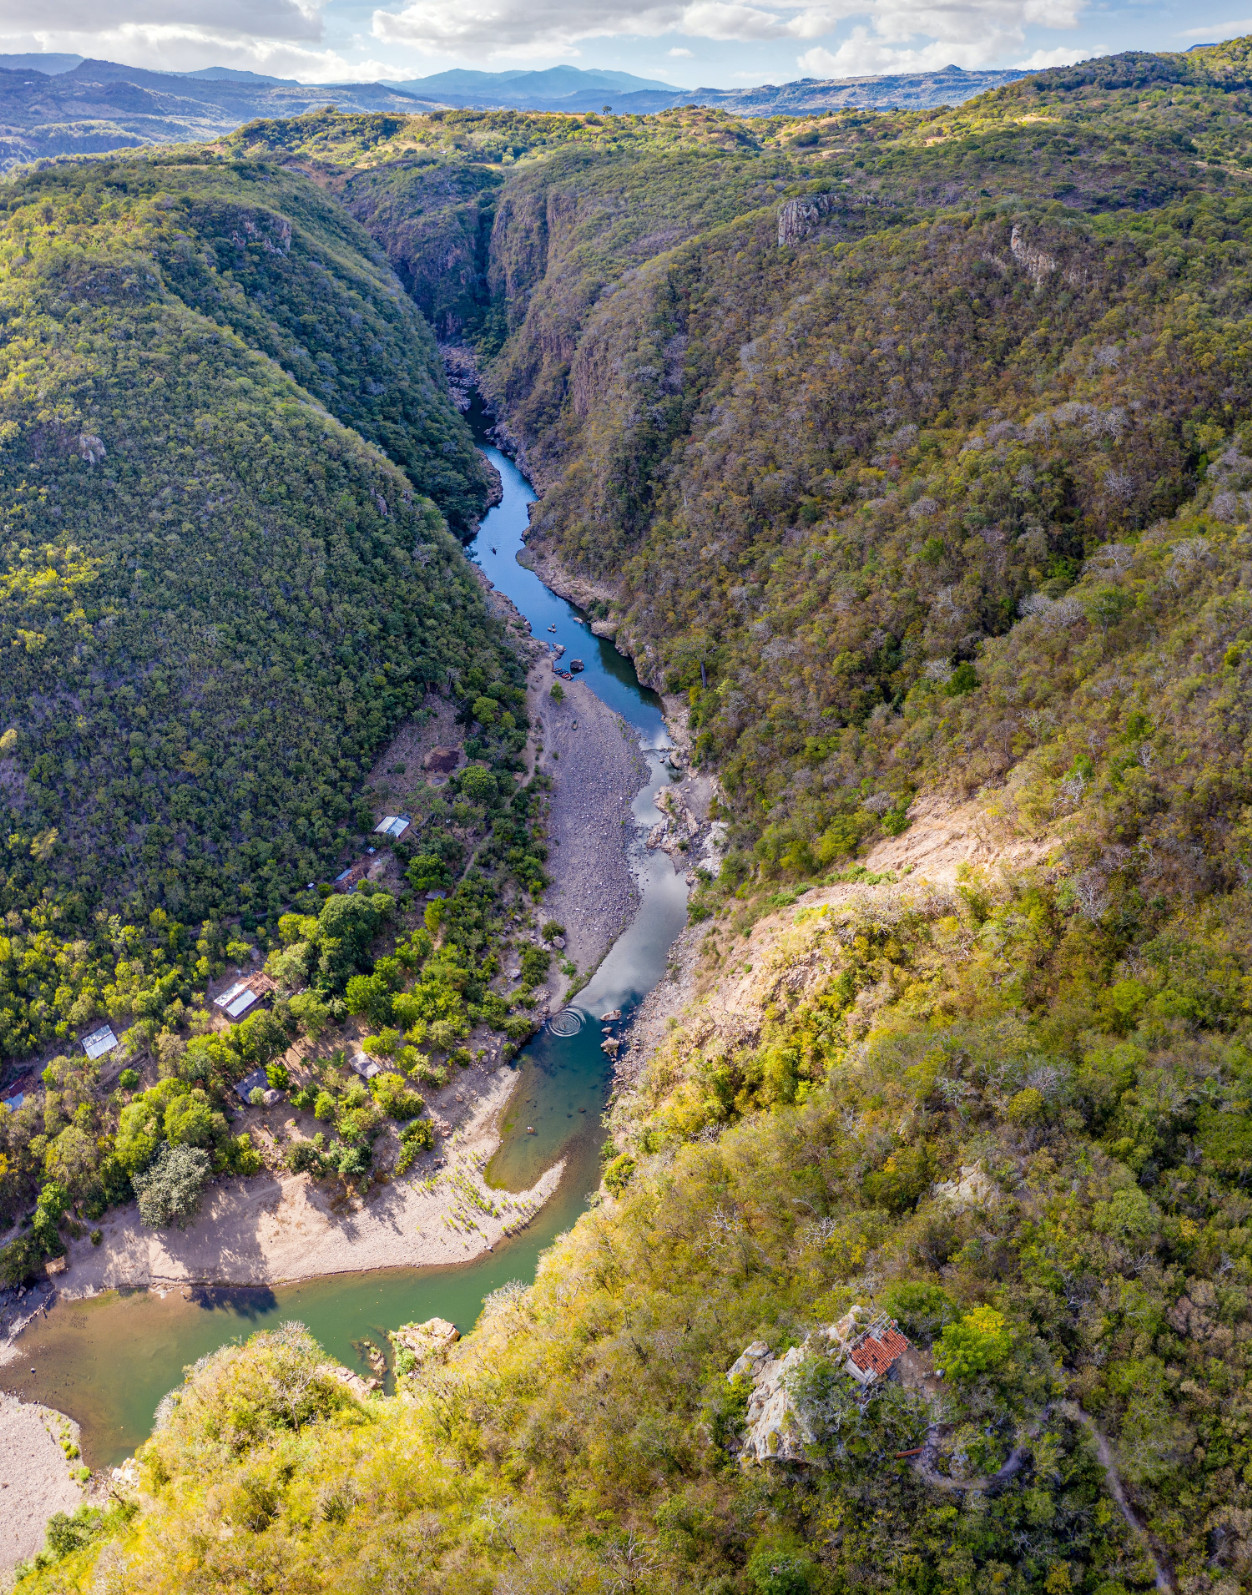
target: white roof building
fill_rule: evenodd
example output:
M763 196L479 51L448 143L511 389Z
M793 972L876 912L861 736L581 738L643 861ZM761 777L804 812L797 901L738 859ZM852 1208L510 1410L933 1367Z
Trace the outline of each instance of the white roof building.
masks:
M247 981L239 981L214 999L215 1005L222 1009L230 1019L238 1019L259 1001L259 995Z
M81 1043L88 1058L94 1060L112 1051L118 1044L118 1040L110 1026L105 1025L84 1038Z
M350 1061L350 1065L363 1079L370 1080L381 1072L381 1067L374 1059L363 1053L357 1053Z
M398 840L407 830L411 823L411 817L387 815L374 827L374 833L387 836L394 840Z

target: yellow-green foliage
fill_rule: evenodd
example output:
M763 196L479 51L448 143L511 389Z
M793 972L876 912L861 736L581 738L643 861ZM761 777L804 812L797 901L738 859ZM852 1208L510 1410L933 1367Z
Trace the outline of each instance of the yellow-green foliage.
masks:
M1236 1525L1252 1491L1252 1410L1243 1393L1244 1346L1252 1314L1252 1254L1243 1184L1252 1165L1252 1083L1245 988L1252 907L1243 888L1204 916L1180 916L1124 964L1121 935L1043 883L994 889L970 880L962 897L806 916L777 967L825 970L794 996L781 986L764 1029L719 1063L683 1033L642 1082L646 1111L620 1120L633 1154L618 1163L617 1196L588 1214L543 1258L535 1287L500 1290L448 1364L418 1378L415 1401L371 1401L368 1426L317 1420L293 1435L285 1423L223 1448L217 1411L269 1351L231 1351L203 1400L195 1375L180 1415L142 1454L151 1496L144 1513L22 1588L91 1588L92 1566L124 1568L130 1590L228 1589L262 1577L276 1590L358 1590L388 1578L400 1589L618 1589L624 1564L641 1590L753 1589L753 1558L782 1539L806 1546L812 1591L1049 1590L1062 1562L1074 1588L1148 1589L1152 1570L1109 1498L1082 1411L1110 1438L1131 1501L1182 1579L1210 1568L1213 1525ZM820 1361L800 1386L826 1468L742 1470L734 1459L746 1394L726 1384L725 1368L757 1336L781 1351L858 1300L879 1300L946 1369L945 1430L970 1475L994 1473L1022 1443L1030 1458L990 1499L962 1501L928 1485L894 1453L919 1445L927 1415L903 1398L859 1407ZM981 1184L962 1201L937 1189L974 1168ZM1236 1534L1221 1541L1224 1570L1247 1572Z

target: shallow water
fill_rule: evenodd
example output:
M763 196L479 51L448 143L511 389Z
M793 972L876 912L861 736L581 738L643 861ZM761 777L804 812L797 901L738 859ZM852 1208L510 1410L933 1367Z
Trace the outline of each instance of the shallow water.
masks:
M0 1368L0 1387L67 1412L81 1424L84 1459L95 1468L116 1465L148 1435L157 1404L196 1360L232 1340L292 1318L303 1322L330 1354L349 1367L369 1372L359 1347L367 1338L387 1353L386 1329L439 1314L468 1331L486 1294L511 1280L531 1280L540 1253L573 1223L598 1183L603 1112L612 1068L603 1050L599 1014L620 1007L626 1017L661 977L671 943L685 922L687 887L664 853L647 854L640 843L636 860L642 894L640 910L573 1005L583 1020L579 1033L564 1038L544 1029L519 1056L520 1081L505 1116L502 1143L487 1172L490 1183L513 1190L525 1189L560 1156L566 1160L560 1188L525 1230L481 1258L463 1265L339 1275L270 1289L108 1293L90 1301L60 1304L21 1337L18 1361ZM488 514L469 553L530 622L537 639L558 641L586 664L582 680L636 729L651 775L632 806L644 828L660 817L653 796L669 779L662 752L669 745L658 697L639 685L631 662L593 634L576 608L555 595L516 560L533 492L517 467L482 437L480 416L474 415L485 451L502 475L504 500Z

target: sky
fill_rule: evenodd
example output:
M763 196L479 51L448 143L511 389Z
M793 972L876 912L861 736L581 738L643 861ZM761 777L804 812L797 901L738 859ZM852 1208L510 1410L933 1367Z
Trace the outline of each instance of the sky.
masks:
M120 0L0 0L0 51L67 51L148 68L181 71L219 64L314 82L413 78L459 66L491 71L543 68L559 64L624 71L681 87L737 87L809 77L841 77L945 67L1047 67L1128 49L1176 50L1252 32L1252 2L1121 4L1089 0L663 0L122 0Z

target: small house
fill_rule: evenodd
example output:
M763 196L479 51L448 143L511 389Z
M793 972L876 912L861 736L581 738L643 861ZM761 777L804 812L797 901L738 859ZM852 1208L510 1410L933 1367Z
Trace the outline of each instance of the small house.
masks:
M849 1347L845 1367L846 1372L861 1385L867 1386L889 1376L902 1356L909 1350L910 1344L895 1322L880 1313Z
M87 1058L94 1060L106 1055L118 1046L118 1041L110 1026L105 1025L84 1038L81 1043Z
M374 834L383 835L394 841L399 840L407 831L411 824L411 817L402 815L387 815L374 827Z
M25 1093L17 1093L0 1101L0 1106L12 1113L17 1112L21 1107L25 1099Z
M270 1088L265 1068L257 1068L235 1084L234 1090L246 1105L251 1105L251 1094L255 1089L264 1092L267 1103L277 1099L278 1093Z
M360 1077L367 1081L371 1080L381 1072L381 1067L376 1060L363 1053L356 1053L350 1061L350 1066Z
M276 989L274 981L267 975L257 974L237 982L214 999L214 1004L225 1012L227 1017L233 1020L242 1019L262 997Z

